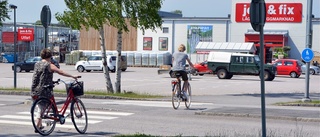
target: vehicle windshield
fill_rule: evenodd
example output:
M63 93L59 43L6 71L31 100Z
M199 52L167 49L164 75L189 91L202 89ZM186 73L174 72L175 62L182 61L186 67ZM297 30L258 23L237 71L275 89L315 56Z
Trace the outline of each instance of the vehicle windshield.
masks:
M40 58L32 57L30 58L28 58L25 62L31 63L29 62L35 62L40 61Z
M254 56L255 62L258 63L260 62L260 60L259 56Z
M298 61L298 65L301 66L305 65L306 64L301 61Z

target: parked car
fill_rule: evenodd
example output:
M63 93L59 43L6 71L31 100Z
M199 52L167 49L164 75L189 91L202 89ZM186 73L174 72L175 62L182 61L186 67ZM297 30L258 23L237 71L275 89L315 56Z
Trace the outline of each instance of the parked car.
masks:
M206 61L204 61L200 63L195 63L194 65L195 73L192 74L196 76L197 75L203 76L204 74L208 74L212 73L212 70L208 68L208 62Z
M310 64L309 70L309 74L311 75L320 74L320 68L316 66ZM305 64L301 62L301 64L304 64L301 66L302 72L302 74L305 74L307 69L306 68L306 64Z
M76 63L75 68L79 72L85 72L83 71L89 72L93 70L101 71L103 70L102 57L101 55L96 55L88 57L88 59L79 61ZM115 72L116 70L116 60L117 56L113 55L107 55L107 65L108 69L112 72ZM126 56L121 56L122 61L121 65L121 69L122 71L126 71L127 67L127 61Z
M259 76L260 72L260 61L261 61L258 55L248 54L239 53L223 52L210 52L208 58L208 68L212 70L213 73L216 74L219 79L230 79L235 75L254 75ZM276 72L276 67L273 65L268 64L264 64L264 78L266 81L270 81L274 80Z
M275 75L288 75L293 78L299 78L302 72L301 66L303 65L301 61L294 59L278 59L274 64L277 68L277 74Z
M35 69L34 68L35 63L41 60L41 57L39 56L34 56L36 57L31 57L26 60L25 60L21 62L17 62L16 65L16 72L23 72L21 71L29 72ZM59 69L60 67L60 66L57 60L56 60L52 58L51 60L51 64L52 63L58 67ZM14 65L12 65L12 69L14 72Z

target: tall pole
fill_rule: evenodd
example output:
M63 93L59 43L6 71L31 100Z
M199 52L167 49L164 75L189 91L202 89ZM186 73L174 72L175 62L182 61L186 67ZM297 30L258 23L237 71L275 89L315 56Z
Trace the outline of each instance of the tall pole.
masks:
M17 6L12 4L10 4L9 7L14 10L14 57L13 55L14 59L14 87L16 90L17 84L17 79L16 72L17 74L16 69L17 55L16 56L17 39L16 24L16 10Z
M307 3L307 13L306 17L307 15L306 32L306 48L311 48L312 31L312 27L311 29L312 23L312 5L313 1L312 0L308 0ZM304 97L302 100L304 102L309 102L312 100L309 97L309 80L310 80L309 78L310 74L309 70L310 66L310 62L306 62L306 68L305 83L305 87L306 89Z

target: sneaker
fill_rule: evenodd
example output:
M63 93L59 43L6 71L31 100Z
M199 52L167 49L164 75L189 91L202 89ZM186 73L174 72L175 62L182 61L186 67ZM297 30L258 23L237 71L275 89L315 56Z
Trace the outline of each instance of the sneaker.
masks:
M42 126L39 128L40 130L44 129L44 126ZM36 130L34 130L35 133L40 133Z

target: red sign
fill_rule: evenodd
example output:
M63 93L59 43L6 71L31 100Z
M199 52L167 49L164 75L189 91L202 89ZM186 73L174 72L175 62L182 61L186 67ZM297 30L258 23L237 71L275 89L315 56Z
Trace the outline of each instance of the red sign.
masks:
M302 22L302 3L266 3L266 22L292 22L296 23L298 22ZM235 21L238 22L250 22L250 14L249 16L250 8L250 3L238 3L236 4L235 17Z
M34 30L31 28L26 28L24 29L18 29L18 41L33 41L34 39Z
M14 43L14 32L2 32L2 43L5 43L10 44Z

